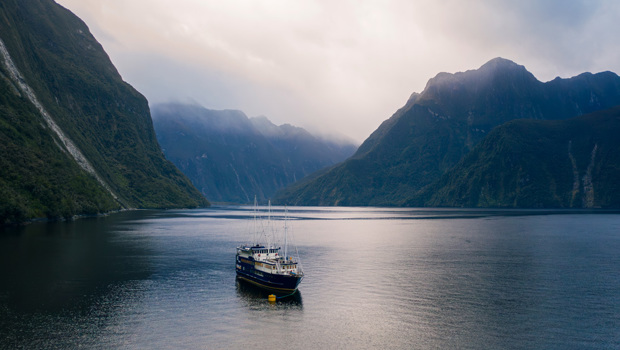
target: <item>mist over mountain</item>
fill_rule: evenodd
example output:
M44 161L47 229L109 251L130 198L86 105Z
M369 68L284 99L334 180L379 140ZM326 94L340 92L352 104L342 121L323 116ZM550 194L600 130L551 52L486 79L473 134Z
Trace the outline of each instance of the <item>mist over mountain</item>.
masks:
M353 144L327 140L313 136L304 129L287 124L277 126L263 116L249 119L242 111L228 110L210 110L200 106L171 103L152 106L154 125L159 142L167 158L186 174L197 188L213 202L251 203L255 195L260 200L269 199L277 190L318 170L341 161L352 155L356 148Z
M352 157L328 171L303 180L280 192L276 197L278 203L313 205L386 205L391 206L408 204L418 191L434 182L454 166L497 126L514 119L529 119L550 120L565 119L608 108L620 104L620 79L615 73L605 72L595 74L585 73L569 79L558 78L546 83L540 82L522 66L502 58L495 58L477 69L453 74L440 73L429 81L422 93L412 95L405 105L373 132Z
M93 214L126 208L163 208L207 206L208 202L173 164L166 160L157 143L146 99L122 79L101 46L90 33L88 27L72 13L50 0L7 0L0 3L0 154L0 224L21 222L35 218L57 218L83 214Z

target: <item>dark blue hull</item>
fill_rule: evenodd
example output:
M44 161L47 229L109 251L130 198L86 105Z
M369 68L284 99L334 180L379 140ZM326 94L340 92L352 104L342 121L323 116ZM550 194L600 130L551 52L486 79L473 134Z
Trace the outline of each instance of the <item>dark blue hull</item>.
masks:
M297 288L303 277L298 275L288 275L272 274L259 271L256 270L253 265L244 263L238 263L236 271L239 278L258 286L264 288L276 291L290 292L294 292Z

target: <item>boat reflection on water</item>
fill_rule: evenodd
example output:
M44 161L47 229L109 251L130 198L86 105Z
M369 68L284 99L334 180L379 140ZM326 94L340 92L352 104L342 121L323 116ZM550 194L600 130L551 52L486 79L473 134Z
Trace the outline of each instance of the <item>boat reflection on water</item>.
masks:
M297 290L291 294L286 292L270 291L256 286L238 277L237 276L236 281L237 296L252 302L267 302L270 294L276 295L278 304L286 304L301 307L302 305L302 299L301 292Z

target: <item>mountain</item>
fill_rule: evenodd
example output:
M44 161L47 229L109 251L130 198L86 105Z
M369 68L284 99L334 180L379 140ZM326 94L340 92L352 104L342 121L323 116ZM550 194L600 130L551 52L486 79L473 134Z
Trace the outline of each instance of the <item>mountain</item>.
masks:
M209 204L183 174L165 159L156 139L146 99L122 79L101 46L94 38L85 24L69 11L50 0L5 0L0 3L0 201L0 224L20 222L39 217L57 218L83 214L92 214L127 208L161 208L205 206Z
M456 166L446 173L436 182L426 188L406 204L420 206L482 207L574 208L620 207L620 137L620 105L614 108L566 120L554 121L528 120L522 119L509 122L494 129Z
M253 126L283 155L285 160L291 164L295 170L293 180L296 181L320 169L333 165L342 161L351 156L356 151L357 147L353 142L336 140L314 136L304 129L288 124L284 124L277 126L264 116L249 118Z
M506 59L496 58L477 69L453 74L440 73L429 81L421 94L414 93L405 105L373 132L352 157L328 171L303 180L278 193L274 201L294 205L403 205L409 202L417 192L437 179L454 166L495 127L511 120L523 118L545 120L565 119L608 108L620 104L620 78L610 71L596 74L587 73L568 79L557 79L544 83L539 81L522 66Z
M334 164L345 159L355 151L356 147L352 144L326 140L313 136L304 129L287 124L276 126L265 117L248 118L243 112L232 110L210 110L197 105L171 104L154 105L152 109L154 125L159 142L167 157L190 178L193 183L202 193L215 202L251 203L255 195L260 200L268 199L279 189L320 169Z

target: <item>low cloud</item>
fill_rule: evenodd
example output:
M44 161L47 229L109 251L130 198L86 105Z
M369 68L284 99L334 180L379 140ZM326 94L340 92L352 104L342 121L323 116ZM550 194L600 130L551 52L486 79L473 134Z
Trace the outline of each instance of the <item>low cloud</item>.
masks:
M104 47L125 79L146 95L151 104L173 100L191 100L213 109L239 109L250 115L265 115L277 123L289 123L324 132L339 131L361 142L383 121L404 104L411 93L421 91L428 80L440 71L453 72L476 68L498 55L523 65L542 81L551 80L556 76L569 77L584 71L620 70L620 43L616 33L620 32L620 3L613 1L429 1L281 1L115 0L57 0L84 20Z

